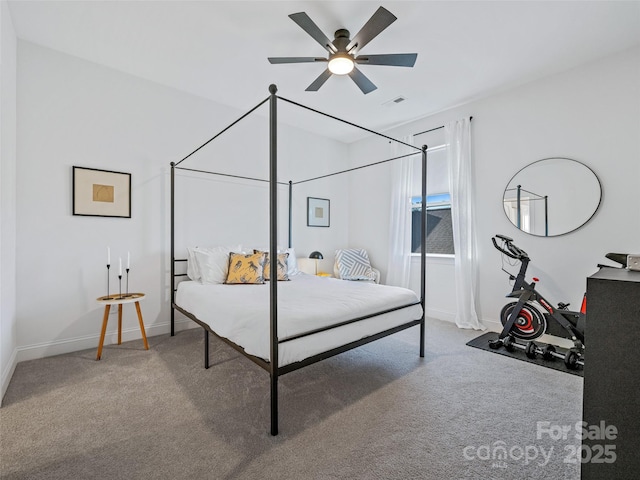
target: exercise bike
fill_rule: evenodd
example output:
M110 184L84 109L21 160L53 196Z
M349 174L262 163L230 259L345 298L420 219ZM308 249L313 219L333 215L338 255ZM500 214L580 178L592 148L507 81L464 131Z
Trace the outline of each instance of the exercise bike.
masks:
M540 280L534 277L532 282L528 283L525 278L530 259L527 253L513 243L513 239L502 235L496 235L492 238L493 246L504 255L521 262L520 269L516 277L504 269L511 281L515 280L512 290L506 297L518 299L505 305L502 310L500 316L503 327L498 339L490 342L489 346L494 349L502 347L509 351L517 349L524 350L528 358L535 359L538 354L547 360L562 358L567 369L576 369L580 366L584 366L586 302L586 294L583 299L580 311L572 311L568 309L569 303L560 303L555 307L536 290L536 283ZM566 337L573 341L573 346L564 354L559 353L553 345L547 345L543 348L532 341L545 333ZM526 344L518 343L516 339L527 340ZM499 246L497 239L502 242Z

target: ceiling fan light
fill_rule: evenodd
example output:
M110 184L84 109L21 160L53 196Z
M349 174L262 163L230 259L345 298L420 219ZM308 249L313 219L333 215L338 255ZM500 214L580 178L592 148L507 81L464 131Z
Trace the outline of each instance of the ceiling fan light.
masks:
M347 54L341 55L336 55L332 57L329 61L328 66L329 71L334 74L339 75L344 75L349 73L353 70L354 66L354 62L352 58Z

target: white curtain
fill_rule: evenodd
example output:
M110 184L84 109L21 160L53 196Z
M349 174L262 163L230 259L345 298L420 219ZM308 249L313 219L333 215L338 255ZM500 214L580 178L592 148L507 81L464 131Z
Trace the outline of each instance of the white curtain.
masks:
M486 328L479 320L476 307L477 291L477 253L476 244L474 194L473 188L474 182L471 158L471 120L467 118L451 122L445 126L445 132L449 170L449 176L452 212L452 221L455 256L455 282L457 302L456 316L455 321L458 327L482 330Z
M410 279L411 251L411 199L413 183L413 168L414 156L392 161L392 183L390 204L389 247L389 254L387 270L386 284L408 288ZM391 148L391 158L411 153L414 149L392 141ZM413 145L413 136L407 136L399 139L408 144Z

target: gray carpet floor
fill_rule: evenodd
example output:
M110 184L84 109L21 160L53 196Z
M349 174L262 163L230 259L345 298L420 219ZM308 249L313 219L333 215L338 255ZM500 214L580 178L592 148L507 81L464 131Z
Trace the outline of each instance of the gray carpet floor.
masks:
M0 409L0 476L4 479L506 479L579 479L579 468L569 453L580 443L573 438L554 440L538 429L538 422L571 427L581 420L583 379L464 345L481 332L461 330L448 323L428 319L426 357L419 359L417 327L283 376L280 380L280 435L269 436L269 374L215 338L211 339L211 369L204 370L201 328L149 338L150 350L145 351L140 340L105 347L101 361L95 361L95 349L19 363Z

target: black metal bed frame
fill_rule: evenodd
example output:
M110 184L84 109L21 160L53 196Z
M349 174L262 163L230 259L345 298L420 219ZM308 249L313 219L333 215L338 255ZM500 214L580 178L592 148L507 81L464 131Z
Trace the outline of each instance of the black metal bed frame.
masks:
M270 373L271 428L270 433L274 436L278 434L278 377L285 374L414 326L420 325L420 336L419 355L424 358L425 330L425 317L426 229L426 208L427 146L417 147L339 118L319 111L276 95L277 87L273 84L268 87L271 95L247 112L178 162L171 162L170 185L171 208L170 212L171 286L172 290L171 313L171 336L175 336L175 314L176 310L203 327L204 333L204 366L209 369L209 332ZM188 261L186 259L175 259L175 170L182 170L264 182L269 183L269 258L277 258L277 228L278 224L277 207L277 185L288 185L289 194L288 243L290 248L292 241L292 188L294 184L303 183L384 163L414 155L420 151L422 155L421 190L422 197L421 230L422 239L420 301L367 315L314 330L280 340L277 335L278 302L276 281L269 282L270 294L270 361L249 354L241 347L228 339L216 334L210 326L176 304L176 277L186 277L185 273L176 274L176 263ZM290 181L286 183L277 181L277 103L278 99L286 102L417 150L416 152L329 174L296 182ZM186 168L177 166L267 102L269 102L269 180ZM279 345L286 342L371 318L383 314L421 304L422 317L384 331L321 353L297 362L280 367L278 351Z

